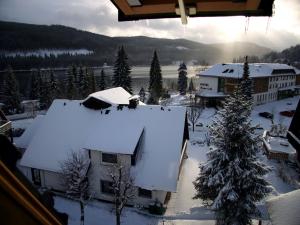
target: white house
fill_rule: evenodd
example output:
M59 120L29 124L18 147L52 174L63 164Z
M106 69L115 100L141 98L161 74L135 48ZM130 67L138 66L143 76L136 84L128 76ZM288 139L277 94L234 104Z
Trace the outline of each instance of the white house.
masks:
M249 76L253 83L253 94L254 104L261 104L287 97L300 94L300 71L293 67L285 64L269 63L255 63L253 64L249 64ZM201 97L207 101L218 98L222 100L226 95L231 94L241 78L243 74L243 63L225 63L223 64L217 64L208 69L197 74L200 83L198 96Z
M38 117L32 128L28 128L29 135L24 132L25 138L15 143L26 150L20 162L25 174L35 184L58 191L65 191L60 181L60 163L67 158L71 151L85 151L90 160L89 179L91 183L90 190L94 198L111 201L113 197L111 191L111 182L109 173L115 163L121 163L130 173L134 180L136 196L132 203L146 206L156 200L164 203L169 196L171 192L176 192L177 182L185 152L188 133L185 107L164 107L156 105L145 105L132 96L122 88L114 88L108 90L97 92L90 95L84 100L55 100L44 117Z

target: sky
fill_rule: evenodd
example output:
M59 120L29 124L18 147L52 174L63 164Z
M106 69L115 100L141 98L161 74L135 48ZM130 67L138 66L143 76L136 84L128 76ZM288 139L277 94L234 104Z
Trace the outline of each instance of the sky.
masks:
M300 0L275 0L274 16L270 18L266 17L255 18L235 17L201 18L189 18L187 26L181 24L180 18L170 19L145 20L126 22L118 22L117 15L117 10L110 0L0 0L0 20L37 24L59 24L74 27L79 29L110 36L145 36L161 38L182 38L204 43L215 43L240 41L247 42L251 42L279 51L289 47L300 43Z

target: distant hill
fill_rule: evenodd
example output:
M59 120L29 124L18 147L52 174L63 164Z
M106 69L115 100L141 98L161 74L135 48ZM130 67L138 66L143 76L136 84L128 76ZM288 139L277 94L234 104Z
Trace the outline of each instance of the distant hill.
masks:
M71 63L83 63L91 65L101 65L105 62L112 64L115 59L115 55L117 50L120 45L124 45L132 65L149 65L155 48L158 52L161 64L170 64L175 61L194 61L198 63L206 62L210 64L224 62L231 62L233 58L248 55L255 55L260 57L272 51L270 49L251 43L241 43L243 42L233 43L205 44L183 39L169 39L153 38L141 36L131 37L110 37L59 25L37 25L9 22L0 22L0 51L28 51L40 49L85 49L93 51L94 54L86 56L66 56L55 59L27 59L28 63L24 63L24 59L2 59L0 63L2 67L7 63L20 67L24 66L29 67L37 64L41 66L65 66Z
M300 68L300 43L299 45L293 46L284 50L280 52L271 52L267 54L263 57L263 60L267 62L272 62L287 63L295 66L299 68Z

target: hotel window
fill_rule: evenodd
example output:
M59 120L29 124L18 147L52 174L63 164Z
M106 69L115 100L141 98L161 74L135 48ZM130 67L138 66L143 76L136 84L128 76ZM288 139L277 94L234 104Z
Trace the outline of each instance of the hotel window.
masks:
M145 189L141 188L139 188L138 191L138 196L140 197L147 198L151 199L152 197L152 191L150 190Z
M32 179L32 180L35 185L39 185L39 186L41 185L41 181L40 170L32 168L31 167Z
M114 194L113 183L114 182L103 180L100 181L101 187L101 192L103 193L110 194Z
M102 162L109 163L117 163L117 154L102 153Z

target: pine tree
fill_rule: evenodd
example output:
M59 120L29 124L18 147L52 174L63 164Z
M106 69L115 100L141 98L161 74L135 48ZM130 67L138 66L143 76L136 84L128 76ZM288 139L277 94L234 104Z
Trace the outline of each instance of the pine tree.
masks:
M72 72L72 68L70 68L68 72L67 78L66 93L66 97L69 99L74 99L77 95L74 79L74 74Z
M86 67L86 76L90 77L89 78L89 85L90 93L94 93L96 90L96 83L93 69L90 69L90 71L88 75L88 70Z
M150 73L149 88L150 96L148 102L150 104L158 104L158 101L162 94L163 89L162 82L162 78L161 69L157 53L158 52L154 51L153 59L152 60L150 69Z
M189 85L188 90L190 94L194 92L195 90L194 83L193 85L193 80L191 77Z
M29 96L31 100L36 100L40 99L40 86L39 86L40 84L39 79L37 75L37 72L36 71L32 71L31 74L31 88Z
M186 94L187 84L187 68L185 64L186 63L181 63L178 70L178 90L180 94L180 95L184 95Z
M99 85L99 89L101 90L105 90L106 89L105 74L104 70L102 68L101 72Z
M140 101L145 102L145 91L143 87L142 87L139 92L140 100Z
M85 73L84 75L82 67L80 67L79 72L80 81L79 84L79 94L81 98L83 98L87 97L90 93L90 79L89 74L86 68Z
M59 89L56 78L55 78L53 70L51 68L50 73L49 90L50 100L50 104L51 104L53 100L57 98L59 93Z
M217 220L217 224L228 225L236 224L239 225L246 225L251 224L251 216L259 216L259 212L256 207L255 203L263 199L271 191L263 177L268 171L264 164L258 161L256 154L259 149L259 137L254 135L255 128L251 126L250 116L252 103L245 96L242 92L240 86L235 90L232 96L227 98L224 105L224 109L218 112L218 116L210 128L211 140L213 147L208 153L208 162L200 166L200 172L194 183L196 194L193 199L203 199L206 204L211 206L216 212Z
M4 94L6 98L5 104L9 112L10 111L12 113L20 113L21 111L20 97L18 81L17 81L12 68L10 66L7 71L6 77L4 85L5 89L4 90Z
M41 109L47 109L50 105L52 102L51 92L50 88L50 84L49 80L45 77L44 76L44 80L42 75L40 75L40 83L39 81L40 89L40 103Z
M131 93L132 92L131 81L130 72L131 74L131 69L128 63L128 58L123 46L118 50L118 53L117 58L114 65L113 86L116 87L122 87L126 90Z
M79 78L80 74L82 75L83 74L82 65L80 65L80 69L82 70L79 70L79 77L77 71L77 68L73 63L72 68L72 72L74 79L74 84L77 86L79 82Z
M249 76L250 75L248 62L248 58L246 55L243 70L243 76L241 82L241 90L246 97L250 100L252 100L252 92L253 94L252 87L252 81Z

